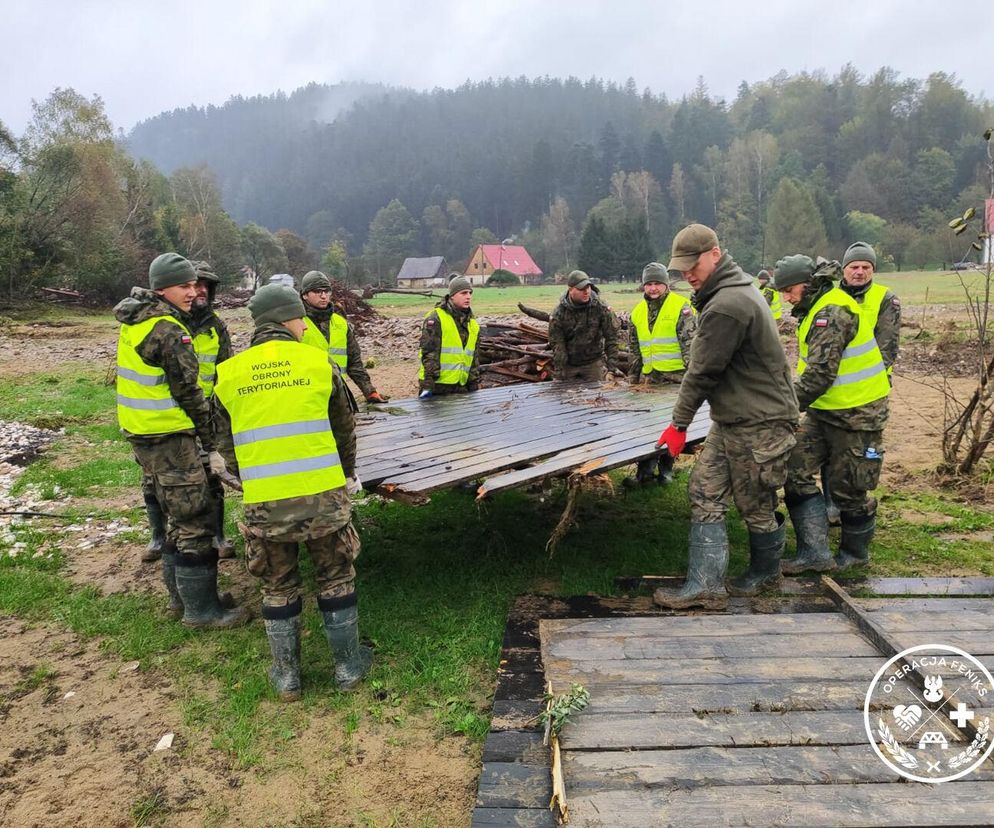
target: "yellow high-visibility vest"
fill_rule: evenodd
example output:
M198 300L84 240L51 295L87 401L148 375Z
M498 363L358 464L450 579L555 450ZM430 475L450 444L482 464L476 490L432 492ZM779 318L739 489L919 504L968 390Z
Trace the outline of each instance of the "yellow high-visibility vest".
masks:
M644 299L637 304L631 314L631 320L637 332L642 363L642 374L649 374L653 371L665 372L683 371L685 367L681 352L676 327L685 306L690 304L687 298L670 290L660 308L651 331L648 326L648 302Z
M871 330L875 330L879 315L882 302L889 289L888 287L875 283L873 283L867 291L862 295L861 299L855 299L861 308L862 313L867 314L871 326ZM887 370L888 375L892 374L893 366L889 366Z
M455 321L447 311L439 307L426 314L426 318L435 312L441 324L442 337L440 359L440 372L437 383L454 385L467 385L480 329L474 317L469 320L469 336L464 347ZM424 381L425 375L423 356L419 349L419 360L421 364L418 378Z
M779 292L775 288L765 287L760 289L763 294L772 297L769 306L775 320L780 320L782 317L782 305Z
M320 351L300 342L275 340L256 345L218 365L215 393L229 414L245 503L257 503L317 494L345 486L345 478L328 415L329 400L333 391L333 369Z
M118 423L123 430L135 435L158 435L193 429L194 423L171 395L165 371L144 361L136 350L157 324L164 321L177 327L189 336L189 331L176 317L166 315L154 317L134 325L121 324L117 352L117 373L116 386Z
M840 305L847 308L857 315L859 325L856 334L843 351L836 379L827 391L811 404L812 408L827 410L847 409L865 405L888 396L890 388L883 359L874 337L870 315L862 315L859 303L839 288L833 288L818 300L798 328L799 349L798 376L804 373L808 349L806 339L815 318L822 308L831 305Z
M301 341L305 344L325 350L331 361L338 365L343 372L347 366L347 344L348 324L345 318L338 314L333 313L329 320L329 337L325 338L317 323L309 318L305 319L307 328Z
M199 367L198 382L206 398L210 398L213 394L216 377L216 364L220 346L220 339L216 327L212 324L209 329L196 335L193 339L193 346L198 359Z

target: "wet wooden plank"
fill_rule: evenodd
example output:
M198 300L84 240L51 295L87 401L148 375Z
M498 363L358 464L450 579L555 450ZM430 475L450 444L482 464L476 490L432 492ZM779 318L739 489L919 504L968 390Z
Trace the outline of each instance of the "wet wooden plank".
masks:
M879 595L979 596L984 595L994 595L994 577L968 577L874 578L844 581L839 578L839 583L851 591L855 589L863 590Z
M994 599L971 598L853 598L853 603L870 613L884 612L889 611L915 613L947 613L980 612L994 618Z
M540 620L540 633L543 642L553 636L564 635L615 636L619 634L646 636L657 635L664 638L711 636L747 636L777 634L851 633L856 628L838 612L826 613L811 613L720 615L638 616L633 617L545 619Z
M518 731L489 732L485 742L482 757L484 763L496 762L501 763L515 762L543 767L549 767L549 748L542 744L543 734L537 731Z
M551 775L549 768L515 763L489 762L484 765L481 772L476 802L477 807L502 808L546 808L552 794Z
M557 828L558 823L552 811L547 808L538 809L510 808L499 808L479 807L474 810L471 822L471 828Z

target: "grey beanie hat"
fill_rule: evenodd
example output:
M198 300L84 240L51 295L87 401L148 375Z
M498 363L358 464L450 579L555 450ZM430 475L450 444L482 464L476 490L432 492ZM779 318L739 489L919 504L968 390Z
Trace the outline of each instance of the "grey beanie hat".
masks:
M769 282L772 278L772 277L768 269L761 269L757 275L757 279L761 282Z
M644 267L641 280L643 285L652 282L657 282L668 286L670 281L668 269L660 263L656 262L651 262Z
M774 271L775 289L781 291L796 284L810 282L814 273L815 267L814 261L808 256L801 254L795 254L781 259L777 262Z
M256 325L268 322L274 322L278 323L305 317L305 311L302 300L294 289L284 285L271 284L260 287L248 304L248 308Z
M447 295L452 296L464 290L473 290L472 284L466 276L456 273L451 273L448 285Z
M300 294L303 294L316 289L331 289L331 283L328 277L323 273L316 270L312 270L305 274L301 282Z
M876 254L872 246L866 242L858 241L848 247L844 255L842 263L843 267L855 261L862 261L869 262L875 269L877 262Z
M187 259L175 252L168 252L160 255L153 260L149 267L149 284L151 289L156 290L184 284L198 279L198 274L193 264Z

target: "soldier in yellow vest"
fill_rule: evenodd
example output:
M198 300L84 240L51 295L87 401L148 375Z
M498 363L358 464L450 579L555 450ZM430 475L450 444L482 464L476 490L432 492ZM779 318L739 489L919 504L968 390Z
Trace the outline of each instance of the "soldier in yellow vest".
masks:
M844 274L839 286L860 305L864 313L870 313L874 334L890 376L898 354L901 317L901 304L899 298L886 286L874 282L876 255L873 247L864 242L855 242L845 252L842 263Z
M242 481L245 519L240 527L246 540L246 559L249 572L261 580L265 624L272 654L271 683L282 700L291 701L301 697L300 652L301 579L298 567L298 544L305 543L316 571L318 606L335 663L335 679L340 689L352 690L369 671L373 653L359 644L354 562L359 552L359 539L351 521L351 496L359 487L355 474L356 446L353 417L338 368L321 351L301 343L308 325L302 300L291 287L270 284L259 289L248 305L256 326L249 349L219 365L215 395L218 442L230 468Z
M889 382L883 357L874 336L872 321L851 296L835 286L827 271L802 254L780 259L775 270L776 286L793 307L793 314L798 320L799 361L795 388L801 410L806 412L797 435L797 444L788 461L785 499L797 539L797 558L782 563L782 571L791 575L805 570L826 571L845 566L866 566L875 526L876 501L870 494L878 482L883 457L882 432L888 413ZM827 465L831 491L840 508L842 531L839 553L834 559L828 545L828 520L826 504L816 481L821 469Z
M779 294L772 284L772 277L768 270L764 269L758 273L757 278L759 285L759 289L770 308L775 320L779 323L783 315L782 309L782 305Z
M465 276L453 272L450 276L446 298L425 316L422 326L419 354L419 398L426 399L436 396L477 391L479 371L478 341L480 328L471 310L473 287Z
M695 328L696 313L687 298L670 290L668 272L662 264L653 261L643 268L642 279L644 298L632 310L629 337L629 380L632 385L678 385L684 376L686 366L689 362L691 345ZM652 481L658 463L658 483L665 484L672 481L673 458L666 451L658 456L639 461L635 476L624 479L624 485L632 487Z
M379 393L373 385L363 360L359 344L353 328L342 314L336 312L332 303L331 283L327 276L319 271L310 271L301 280L301 294L309 323L303 342L326 350L331 360L357 385L367 402L381 403L388 401L388 397Z
M224 461L215 448L208 403L198 382L199 364L193 345L192 322L189 314L196 294L197 275L192 263L174 252L158 256L149 267L150 290L137 287L113 310L121 326L117 355L117 410L119 423L153 489L167 522L166 539L162 554L164 580L170 595L170 613L181 614L184 624L194 627L230 627L248 622L250 616L244 609L225 609L217 593L217 553L212 544L214 525L213 500L200 451L207 452L209 468L217 475L225 471Z

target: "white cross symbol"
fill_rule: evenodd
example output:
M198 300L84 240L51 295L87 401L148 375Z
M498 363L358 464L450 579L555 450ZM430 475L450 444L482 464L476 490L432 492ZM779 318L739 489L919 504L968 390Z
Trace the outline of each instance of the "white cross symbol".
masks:
M931 762L926 760L928 766L927 768L927 772L938 772L940 769L941 762Z
M956 710L948 714L950 719L959 727L962 728L966 722L974 718L974 712L967 709L966 705L962 703L959 703Z

